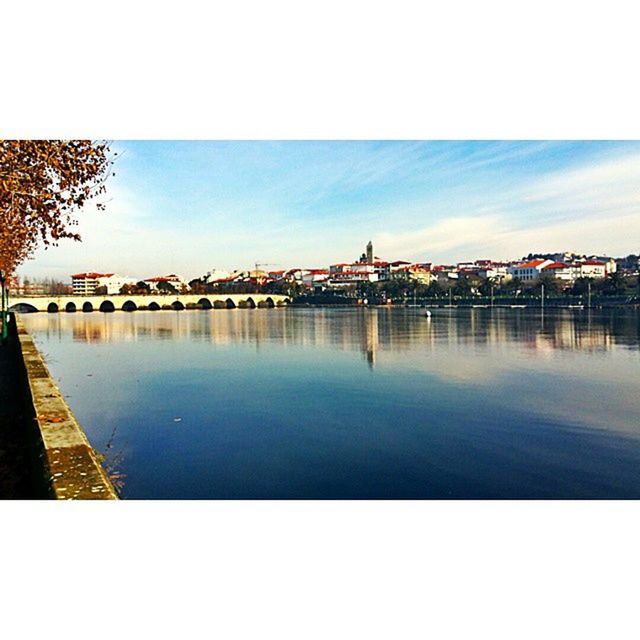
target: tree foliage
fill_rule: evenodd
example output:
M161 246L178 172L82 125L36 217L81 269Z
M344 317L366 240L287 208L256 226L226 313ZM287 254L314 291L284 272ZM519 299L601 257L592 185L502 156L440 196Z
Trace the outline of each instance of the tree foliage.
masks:
M88 201L105 192L105 182L113 162L110 156L110 149L108 143L86 140L1 140L0 145L0 269L5 273L12 273L18 265L28 257L39 244L55 246L62 237L80 241L80 236L71 229L77 225L76 214ZM105 204L97 204L98 209L103 209Z
M157 290L163 293L175 294L177 291L176 287L168 281L162 280L158 282L156 286Z

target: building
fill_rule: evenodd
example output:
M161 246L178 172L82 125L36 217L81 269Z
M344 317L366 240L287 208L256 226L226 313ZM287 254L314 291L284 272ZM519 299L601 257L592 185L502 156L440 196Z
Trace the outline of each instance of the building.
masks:
M110 295L119 294L122 287L127 284L136 284L135 278L125 277L112 273L106 273L88 272L71 275L73 295L99 295L103 294Z
M596 266L600 264L604 265L605 269L605 275L603 276L597 275L588 277L605 277L609 274L615 272L617 269L617 263L614 257L591 255L589 256L584 255L574 261L583 264L587 264L587 266ZM594 269L594 273L600 274L602 269ZM588 268L586 272L590 271Z
M21 283L20 278L16 275L10 275L6 280L6 287L11 295L26 295L26 288L24 283Z
M439 284L447 284L453 281L457 281L459 275L457 270L455 266L449 265L436 265L432 267L432 271L436 279Z
M369 241L366 247L366 261L369 263L373 263L374 261L373 246L371 241Z
M525 282L536 281L543 274L548 274L556 279L566 283L572 283L578 278L589 278L596 279L605 278L607 274L607 262L591 259L554 260L542 258L537 258L521 264L516 264L509 268L511 275L520 279Z
M109 295L119 294L123 286L128 285L136 285L137 280L133 278L120 276L116 274L111 274L111 275L98 279L98 283L97 293L103 293Z
M402 270L406 267L408 267L412 264L410 262L402 260L398 260L389 263L389 267L390 275L397 271Z
M485 279L490 279L501 282L511 279L511 275L508 270L509 264L504 262L499 262L491 260L483 260L475 260L475 272L478 277Z
M395 280L416 282L420 284L429 285L432 281L437 280L437 276L431 269L431 263L420 263L416 264L409 264L393 271L390 275L391 279Z
M98 287L103 286L103 282L108 281L116 275L112 273L105 274L94 272L88 272L75 274L71 276L73 292L74 295L85 295L87 296L94 295Z
M568 283L572 283L575 278L575 269L570 265L563 262L552 262L541 269L541 274L549 274L556 279Z
M212 283L226 279L233 274L226 270L222 270L214 268L206 273L201 279L206 283Z
M326 269L305 269L302 274L302 284L308 288L317 288L328 284L330 276L330 271Z
M615 258L606 256L579 254L569 251L560 253L536 256L540 258L551 258L555 261L562 262L566 264L575 265L586 263L600 263L605 265L605 276L600 276L601 270L597 269L593 270L596 275L592 276L586 275L582 277L604 277L609 274L615 272L617 268L617 262ZM591 270L587 269L584 273L587 273ZM580 277L579 272L575 277ZM598 266L594 264L593 266Z
M372 263L377 259L374 255L373 250L373 246L371 241L369 241L365 248L365 252L361 254L361 256L355 261L361 263Z
M166 276L158 276L146 279L144 281L150 288L151 291L163 290L163 285L160 283L165 283L174 287L178 292L184 287L188 287L188 285L183 278L175 274L171 274Z
M552 259L534 259L524 263L511 266L508 271L515 278L517 278L524 282L530 282L538 280L542 270L546 266L555 262Z
M379 275L374 264L365 262L357 262L355 263L342 263L330 265L329 272L329 277L327 284L333 287L347 286L354 285L365 282L377 282L379 279Z
M596 279L601 278L605 278L607 274L607 264L597 260L586 260L578 262L575 266L577 274L577 277L587 277Z

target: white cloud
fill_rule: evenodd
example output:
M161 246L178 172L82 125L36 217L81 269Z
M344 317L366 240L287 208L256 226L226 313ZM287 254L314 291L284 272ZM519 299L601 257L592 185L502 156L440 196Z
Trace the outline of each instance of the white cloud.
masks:
M550 173L518 185L498 178L465 184L465 163L486 163L529 152L529 147L504 148L473 154L463 162L436 154L423 162L422 171L435 162L451 169L438 189L412 205L402 202L407 194L395 192L396 202L360 207L353 211L313 213L316 200L352 184L393 182L393 176L406 170L404 154L415 161L416 150L408 144L402 153L390 150L371 160L359 154L341 159L327 177L322 171L315 182L309 178L310 166L299 176L296 172L257 195L249 192L241 201L213 202L194 218L178 209L171 219L171 194L144 194L124 186L121 172L108 185L109 204L105 213L88 208L78 214L83 243L63 241L58 248L37 252L36 259L25 264L19 272L25 275L67 277L71 272L88 270L113 271L138 278L173 271L190 278L213 268L246 268L256 260L287 266L326 266L329 262L354 258L369 238L374 240L376 254L386 258L451 262L478 257L513 259L534 251L570 250L619 255L637 251L640 234L640 154L603 158L597 164ZM295 194L296 205L280 206L289 190Z
M611 198L618 199L622 196L631 200L637 204L640 197L640 154L630 154L608 159L598 164L555 173L534 181L528 188L524 190L523 199L531 201L568 200L570 202L588 195L596 198L592 204L597 207L603 205L602 200Z
M502 220L500 216L494 215L481 215L454 217L439 221L422 229L410 230L394 234L380 234L375 237L376 251L385 255L402 256L416 258L422 255L425 259L432 255L445 256L459 253L460 249L477 244L479 240L495 237L499 230Z
M507 195L497 194L498 205L492 206L492 194L487 192L487 207L471 215L450 217L424 227L409 229L396 233L380 233L374 237L380 252L395 256L405 255L411 259L453 261L478 257L517 258L532 251L570 250L619 255L637 251L640 234L640 155L635 154L607 160L597 165L555 173L528 183ZM522 215L524 211L528 214L523 222Z

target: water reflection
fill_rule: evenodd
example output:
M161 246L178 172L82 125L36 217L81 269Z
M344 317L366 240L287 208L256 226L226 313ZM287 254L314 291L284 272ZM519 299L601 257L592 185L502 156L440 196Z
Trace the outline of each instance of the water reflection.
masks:
M292 309L23 315L23 320L39 346L50 355L50 369L94 446L101 451L118 451L117 472L125 475L124 496L150 498L245 498L640 497L640 394L636 391L640 364L640 313L632 310L436 309L429 320L418 310L397 308L323 309Z
M50 339L62 336L70 331L74 341L92 344L152 340L195 340L223 345L237 343L260 345L266 342L276 342L284 346L329 346L347 350L360 349L371 367L375 365L378 351L423 348L444 337L449 344L480 346L517 342L529 349L543 351L561 349L592 351L609 350L618 345L637 350L640 344L640 315L635 310L553 310L544 312L524 309L434 309L432 319L424 318L418 310L373 308L353 310L304 309L173 312L137 312L133 314L34 314L23 317L31 330Z

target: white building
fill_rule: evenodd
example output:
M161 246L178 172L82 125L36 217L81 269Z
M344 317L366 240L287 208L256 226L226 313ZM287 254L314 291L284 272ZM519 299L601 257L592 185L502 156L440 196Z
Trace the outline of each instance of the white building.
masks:
M545 274L549 274L553 277L564 282L573 282L575 278L575 270L572 266L562 262L553 262L547 265L542 269L541 273Z
M607 265L602 262L594 260L579 261L575 266L578 273L578 277L587 277L596 279L601 278L605 278L607 274Z
M103 274L95 272L87 272L83 273L74 274L71 276L73 291L73 295L94 295L96 289L99 285L99 279L104 278L109 278L115 274Z
M379 275L373 263L361 262L356 263L342 263L330 265L329 272L329 279L327 283L331 286L346 286L353 285L364 282L377 282L379 279Z
M389 263L389 267L390 275L398 271L402 270L411 265L411 262L406 261L402 260L397 260Z
M535 259L524 263L512 266L508 270L511 275L515 278L518 278L524 282L534 281L538 279L544 267L553 263L553 260L545 259Z
M173 286L179 292L183 286L188 288L188 285L183 278L175 274L171 274L166 276L158 276L146 279L143 281L149 286L152 291L161 290L158 286L161 283L167 283Z
M233 274L226 270L214 269L206 273L203 277L204 282L207 283L219 281L226 280Z
M116 274L110 273L105 274L94 272L83 273L75 274L71 276L74 295L95 295L97 290L104 288L103 293L110 295L118 294L121 288L126 284L135 284L136 280L132 278L120 276Z
M475 273L481 278L491 279L502 282L508 280L512 277L508 270L509 264L502 262L498 262L491 260L475 260Z
M448 284L454 281L458 281L459 275L456 267L452 265L436 265L432 267L432 271L436 278L438 283L443 284Z
M606 274L614 273L617 269L617 263L615 259L610 257L602 256L598 256L591 259L603 263L604 263L606 270Z
M302 274L302 282L304 286L313 288L320 285L327 284L330 276L328 269L305 269Z

